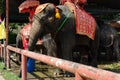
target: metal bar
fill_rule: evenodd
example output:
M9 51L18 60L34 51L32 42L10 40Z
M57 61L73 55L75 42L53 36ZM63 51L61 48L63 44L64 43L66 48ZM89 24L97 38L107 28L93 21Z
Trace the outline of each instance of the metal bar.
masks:
M116 73L100 69L89 66L88 66L81 64L80 64L73 62L61 59L52 57L46 55L40 54L34 53L36 52L32 52L25 50L21 50L21 49L10 46L7 46L7 48L20 54L27 56L45 63L49 65L51 65L55 67L57 67L64 70L68 71L75 74L77 72L81 77L86 79L87 80L99 80L97 79L102 80L120 80L120 75ZM23 70L23 67L22 68Z

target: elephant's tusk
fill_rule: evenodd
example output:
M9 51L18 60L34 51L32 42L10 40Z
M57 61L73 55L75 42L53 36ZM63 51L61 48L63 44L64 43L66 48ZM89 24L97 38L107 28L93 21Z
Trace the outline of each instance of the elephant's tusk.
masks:
M36 44L42 45L43 44L43 40L38 40Z

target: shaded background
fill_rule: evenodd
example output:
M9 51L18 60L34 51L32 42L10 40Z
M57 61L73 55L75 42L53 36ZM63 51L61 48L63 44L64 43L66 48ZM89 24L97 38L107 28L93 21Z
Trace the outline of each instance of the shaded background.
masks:
M18 8L20 4L24 1L26 0L9 0L9 21L12 22L28 22L28 13L19 13ZM99 6L99 5L102 6L113 9L118 10L117 13L119 11L120 7L120 0L88 0L88 5L91 4L95 4ZM87 10L90 12L92 11L94 13L92 14L97 14L101 12L102 13L104 12L101 11L99 11L96 13L97 8L98 9L100 8L95 7L90 8L92 7L90 6L89 5ZM59 0L39 0L41 4L44 3L48 2L56 4L56 5L59 4ZM96 8L96 10L95 10L91 11L93 10L91 9Z

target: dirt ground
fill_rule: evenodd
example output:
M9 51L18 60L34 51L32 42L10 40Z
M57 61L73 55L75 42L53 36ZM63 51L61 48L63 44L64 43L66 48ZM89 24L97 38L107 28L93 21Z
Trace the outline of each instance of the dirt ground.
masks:
M57 76L57 77L53 75L53 71L55 70L55 67L50 66L39 62L40 61L36 61L36 66L34 67L36 67L35 71L31 73L27 73L27 79L30 80L74 80L74 77L65 77L61 75ZM15 63L12 59L11 62L11 71L17 75L19 74L20 65Z
M69 77L65 77L61 75L58 77L54 76L53 73L53 71L56 69L54 67L44 64L42 64L38 61L36 61L36 70L35 71L31 73L27 73L27 76L28 80L76 80L74 79L76 78L72 77L67 78ZM110 62L102 61L100 62L99 63L98 68L103 69L110 71L115 72L120 74L120 62L116 62L108 61ZM20 65L15 63L14 60L11 60L11 71L15 73L17 76L19 73Z

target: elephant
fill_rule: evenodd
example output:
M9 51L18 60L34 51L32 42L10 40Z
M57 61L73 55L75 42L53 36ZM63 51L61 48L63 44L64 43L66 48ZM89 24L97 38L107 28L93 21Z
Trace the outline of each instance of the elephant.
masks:
M20 33L18 33L16 37L16 46L17 48L24 49L22 41L22 38ZM21 60L21 55L20 54L16 54L17 60L19 63Z
M66 60L73 61L72 56L72 48L76 45L83 45L88 46L91 52L92 57L91 60L92 58L90 65L93 65L91 66L97 67L97 57L99 46L99 42L100 36L99 32L99 28L97 25L96 28L95 33L94 40L93 40L88 37L84 35L80 35L76 34L76 29L75 18L74 13L67 7L69 6L63 5L59 5L55 6L54 4L49 3L43 10L37 13L36 12L33 18L33 21L32 26L29 37L28 50L33 51L34 49L34 47L38 39L38 38L45 37L43 36L49 33L51 34L53 39L54 39L55 42L57 47L57 51L56 56L59 58L65 59ZM59 31L58 29L61 24L66 17L67 17L68 13L72 13L71 14L67 19L65 23L61 29ZM60 14L60 18L56 18L55 16L56 12L56 9L58 9Z
M81 63L81 64L90 65L89 62L90 64L91 58L90 60L91 56L90 54L91 54L88 46L82 46L84 45L80 46L81 45L76 45L73 49L72 57L74 62Z
M47 34L41 39L41 41L39 41L36 44L34 48L34 51L40 53L47 55L56 57L56 50L57 50L56 44L55 41L52 39L50 34ZM17 37L16 37L16 46L17 48L24 49L23 41L22 41L22 33L21 32L22 30L17 34ZM16 55L18 60L17 60L19 62L21 61L21 55L20 54ZM29 37L29 35L23 36L23 37L26 37L25 39L27 40L28 37ZM27 36L27 37L26 36ZM42 50L42 51L41 50Z
M57 49L55 41L52 39L50 34L46 34L43 38L42 40L42 44L36 44L34 48L35 50L34 49L35 53L37 50L37 54L38 52L39 54L41 49L43 51L40 53L51 56L56 57L56 51ZM16 46L17 48L24 49L22 38L22 37L21 33L18 33L16 39ZM16 54L17 59L18 63L19 65L21 60L21 55L20 54ZM22 69L20 69L20 71L18 75L18 77L21 77L23 75L21 73ZM24 37L25 37L25 36L24 35Z
M100 53L103 52L107 53L106 54L105 59L109 60L107 61L111 60L116 59L114 60L119 61L120 60L119 45L119 35L117 33L116 29L111 26L110 24L106 23L102 20L97 20L98 26L99 24L100 34L100 50L99 48Z

